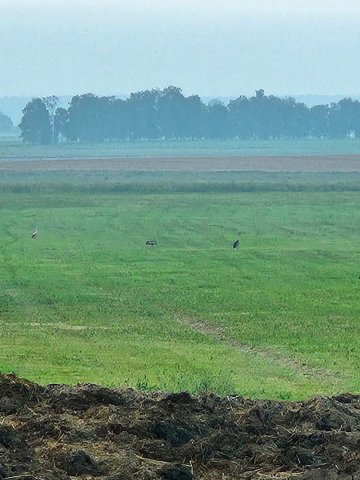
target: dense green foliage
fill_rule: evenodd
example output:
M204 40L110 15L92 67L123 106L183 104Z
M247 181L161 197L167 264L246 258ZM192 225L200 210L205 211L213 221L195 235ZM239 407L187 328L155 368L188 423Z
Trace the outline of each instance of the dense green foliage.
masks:
M133 93L125 100L114 97L101 97L91 94L77 95L71 99L68 109L62 108L55 109L54 97L33 100L24 109L24 116L20 125L23 140L35 143L48 143L63 140L85 142L97 142L132 139L212 138L267 139L315 137L320 138L345 138L349 136L360 136L360 101L345 98L330 105L320 105L310 108L292 98L280 98L272 95L266 96L263 90L256 91L256 95L249 98L243 95L225 105L218 100L205 104L198 95L184 96L180 88L170 86L162 90L155 89ZM44 111L48 106L49 118L44 119ZM53 125L53 135L49 133L49 122ZM40 126L43 130L42 136L38 134Z
M50 117L49 112L44 102L40 98L35 98L27 104L23 111L23 116L20 124L21 134L23 141L35 144L46 144L50 143L52 139Z
M359 176L324 174L262 174L251 172L233 177L228 173L207 174L134 172L120 173L109 179L105 171L97 175L97 188L92 192L96 173L34 172L10 173L0 183L0 334L1 338L0 371L11 371L41 382L66 382L89 381L112 385L129 385L146 389L199 390L210 389L222 393L239 393L256 397L299 398L348 390L359 392L359 292L358 246L360 215L358 205L359 193L352 190ZM243 231L241 247L233 251L232 244L239 230ZM288 183L298 187L293 191L276 191L278 184ZM130 185L128 192L111 190L112 185ZM145 239L156 238L159 246L146 248ZM173 184L182 185L181 193L171 193ZM36 226L39 232L36 240L31 240L31 232ZM198 184L204 185L202 193L185 193L195 191ZM217 193L214 184L222 184L222 191ZM250 186L247 191L241 191L241 184ZM20 185L23 193L15 192Z

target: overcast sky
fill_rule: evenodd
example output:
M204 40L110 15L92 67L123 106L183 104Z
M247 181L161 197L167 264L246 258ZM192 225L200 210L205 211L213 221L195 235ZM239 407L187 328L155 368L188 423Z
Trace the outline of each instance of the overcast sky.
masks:
M360 93L360 1L354 0L97 0L0 0L1 58L0 96L19 95L70 95L88 92L99 94L127 94L132 91L173 85L180 86L186 94L198 93L202 96L236 96L251 93L262 87L266 92L280 95L313 93L328 95L355 95Z

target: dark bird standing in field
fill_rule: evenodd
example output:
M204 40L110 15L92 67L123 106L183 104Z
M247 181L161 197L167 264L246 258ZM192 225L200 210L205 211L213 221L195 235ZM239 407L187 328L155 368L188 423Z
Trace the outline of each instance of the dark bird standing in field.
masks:
M158 244L157 240L147 240L146 243L146 245L152 246L156 246Z
M240 239L239 237L233 244L233 248L236 249L240 246ZM241 233L240 231L238 235L239 235L240 238Z

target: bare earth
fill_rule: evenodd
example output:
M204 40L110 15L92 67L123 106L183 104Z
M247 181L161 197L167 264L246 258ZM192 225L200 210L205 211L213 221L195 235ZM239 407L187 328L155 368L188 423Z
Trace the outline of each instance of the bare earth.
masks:
M61 159L46 159L36 160L32 159L12 160L0 160L0 171L44 171L89 170L158 171L238 171L301 172L360 172L360 155L315 155L311 156L289 156L283 157L279 156L249 157L195 157L173 158L121 158Z
M209 393L191 397L188 393L158 393L146 394L128 389L109 389L94 385L84 384L74 387L59 385L40 386L12 375L0 375L0 479L43 480L68 480L79 478L86 480L273 480L360 480L360 396L347 394L331 398L322 397L303 402L254 401L237 396L220 397Z

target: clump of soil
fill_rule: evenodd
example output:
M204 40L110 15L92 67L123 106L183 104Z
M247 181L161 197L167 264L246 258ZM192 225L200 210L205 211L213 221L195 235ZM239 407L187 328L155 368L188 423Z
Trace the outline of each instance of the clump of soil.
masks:
M40 386L12 375L0 375L0 479L43 480L69 480L73 478L119 480L190 480L269 479L360 480L360 396L347 394L331 398L318 398L304 402L253 401L238 396L222 397L211 394L192 396L187 393L170 394L162 393L145 394L129 389L109 389L84 383L75 387L61 385Z

